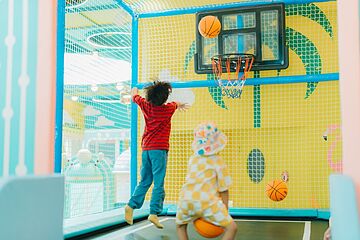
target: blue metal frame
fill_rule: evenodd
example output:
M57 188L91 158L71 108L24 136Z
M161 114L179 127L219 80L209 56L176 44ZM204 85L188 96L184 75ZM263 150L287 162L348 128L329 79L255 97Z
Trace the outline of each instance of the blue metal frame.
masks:
M117 4L107 4L103 5L89 6L83 5L87 7L84 7L82 6L70 8L71 7L66 7L66 13L76 13L86 11L92 11L99 10L100 7L103 10L118 9L119 5Z
M186 14L194 14L201 11L208 10L208 11L221 9L222 10L239 7L252 6L268 4L280 3L291 4L302 4L318 2L324 2L337 1L335 0L258 0L260 1L252 2L239 2L227 4L217 5L213 5L200 7L187 9L175 9L163 11L156 12L142 13L139 14L139 18L148 18L164 16L170 16Z
M267 218L271 217L278 218L311 218L324 220L328 220L330 216L330 212L329 209L313 209L315 208L304 209L288 208L290 209L280 208L273 208L275 209L269 208L230 208L229 211L232 217L256 217L261 218L265 217ZM176 215L177 205L173 204L167 204L163 206L165 211L166 209L165 215Z
M339 73L330 73L328 74L317 74L309 75L287 76L274 77L254 78L248 78L245 85L256 85L277 84L288 84L295 83L316 82L335 81L339 80ZM191 88L206 87L210 87L217 86L216 81L208 80L183 82L171 82L173 88ZM139 88L143 88L147 83L140 83L136 85ZM225 81L227 80L222 80Z
M130 173L130 177L131 193L133 193L137 184L137 150L138 122L138 109L136 104L132 102L131 105L131 152ZM131 82L132 88L136 86L138 82L138 18L133 16L132 21L132 77Z
M57 71L56 76L56 96L55 129L55 149L54 156L55 160L54 167L54 173L61 173L62 157L62 135L63 113L63 101L64 79L64 56L65 52L64 48L65 42L65 1L58 1L57 10L57 47L56 58L57 56L56 63L57 67L56 68Z

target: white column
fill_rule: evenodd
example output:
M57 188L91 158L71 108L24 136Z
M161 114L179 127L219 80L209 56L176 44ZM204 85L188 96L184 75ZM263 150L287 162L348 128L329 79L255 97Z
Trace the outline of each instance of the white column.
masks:
M338 12L338 21L339 53L340 75L340 87L341 101L342 123L343 147L343 170L344 174L351 176L356 184L359 210L360 208L360 153L359 149L360 125L360 56L359 21L359 4L358 0L337 0Z
M35 139L34 168L35 174L45 174L52 173L54 169L54 165L55 113L56 67L56 53L57 1L55 0L39 0L38 7L38 51L36 85L37 88L36 93L36 116Z

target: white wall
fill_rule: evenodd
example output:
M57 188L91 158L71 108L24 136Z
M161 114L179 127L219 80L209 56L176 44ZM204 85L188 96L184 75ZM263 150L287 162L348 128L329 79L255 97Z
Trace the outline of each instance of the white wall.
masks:
M340 79L341 107L342 115L343 152L343 168L344 174L350 175L353 179L357 187L358 205L358 209L360 209L360 139L360 56L359 21L359 4L358 0L337 0L338 7L339 47Z

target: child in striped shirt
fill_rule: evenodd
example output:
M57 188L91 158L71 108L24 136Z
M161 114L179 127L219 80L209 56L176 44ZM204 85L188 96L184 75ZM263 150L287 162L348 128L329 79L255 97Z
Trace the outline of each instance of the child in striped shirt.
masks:
M142 138L142 164L140 172L141 180L125 208L125 219L128 224L133 224L133 209L138 209L142 207L146 193L153 182L154 184L150 204L150 214L148 218L156 227L163 228L163 225L159 222L158 215L162 212L165 195L164 184L169 146L169 139L171 128L171 119L176 110L185 110L189 107L187 104L176 102L165 103L172 90L170 83L166 82L156 81L145 89L146 98L139 96L137 87L132 89L132 99L140 108L144 116L145 122L145 129Z

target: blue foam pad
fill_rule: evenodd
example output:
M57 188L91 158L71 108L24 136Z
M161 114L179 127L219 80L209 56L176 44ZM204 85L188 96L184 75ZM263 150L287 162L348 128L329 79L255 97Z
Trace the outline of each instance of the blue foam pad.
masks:
M57 240L63 239L63 216L64 194L64 180L63 176L26 176L24 177L12 177L0 179L0 239L33 240Z
M357 206L356 195L355 187L351 178L346 175L330 175L330 201L331 223L331 230L332 240L360 240L360 231L359 214Z

